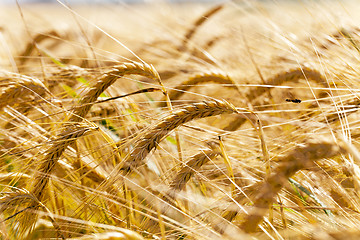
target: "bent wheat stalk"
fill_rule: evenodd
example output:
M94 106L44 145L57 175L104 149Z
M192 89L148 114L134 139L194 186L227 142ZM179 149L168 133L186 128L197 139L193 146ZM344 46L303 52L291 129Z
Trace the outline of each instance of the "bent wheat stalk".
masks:
M241 228L246 232L254 232L261 221L277 195L286 183L288 179L294 175L300 170L307 169L313 166L315 162L324 158L327 158L335 156L341 153L344 150L334 143L324 139L307 143L304 147L299 147L283 157L279 158L281 164L273 170L271 175L262 181L253 185L246 190L244 195L246 195L253 201L253 211L250 211L244 218ZM232 210L228 210L223 214L223 218L231 222L239 212ZM234 198L240 205L244 198L243 194L239 194ZM222 228L219 225L216 227Z

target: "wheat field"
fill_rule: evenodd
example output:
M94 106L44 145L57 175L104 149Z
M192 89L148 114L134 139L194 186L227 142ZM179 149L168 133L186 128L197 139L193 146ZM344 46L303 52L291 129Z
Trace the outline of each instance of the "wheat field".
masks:
M360 239L360 233L360 135L359 109L360 30L359 6L356 1L232 1L220 3L168 3L81 5L70 6L60 0L51 5L14 4L0 7L0 239L222 239Z

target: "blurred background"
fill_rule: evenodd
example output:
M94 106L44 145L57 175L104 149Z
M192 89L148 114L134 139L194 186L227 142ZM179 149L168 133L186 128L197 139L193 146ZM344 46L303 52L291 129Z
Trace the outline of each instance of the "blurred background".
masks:
M137 3L158 2L194 2L193 0L61 0L63 3L67 3L72 5L75 4L95 4L114 3ZM55 3L58 1L54 0L19 0L17 1L21 4L25 4L44 3ZM0 5L3 4L15 4L17 0L0 0ZM196 0L195 2L220 2L217 0Z

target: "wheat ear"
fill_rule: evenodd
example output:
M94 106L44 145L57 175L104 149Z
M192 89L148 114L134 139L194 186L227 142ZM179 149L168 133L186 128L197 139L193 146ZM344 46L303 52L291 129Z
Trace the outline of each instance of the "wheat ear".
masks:
M220 153L215 147L216 143L213 141L208 141L207 143L212 149L203 150L193 156L189 159L175 176L170 184L170 190L169 195L174 198L176 191L182 191L185 187L188 181L191 179L195 172L199 170L203 165L212 160L216 158ZM228 126L223 129L226 131L234 131L238 129L247 119L244 115L236 115L236 119L231 122Z
M170 184L171 189L172 193L170 193L170 197L171 195L172 197L174 192L183 190L185 188L186 184L191 178L197 170L198 170L206 163L211 160L215 159L215 157L219 155L219 152L209 149L207 150L201 151L201 152L191 157L191 159L186 162L180 171L179 171Z
M205 83L212 82L219 84L225 84L229 87L234 89L242 96L241 92L237 87L234 81L227 75L222 73L216 72L208 72L206 73L201 73L194 76L183 82L170 91L168 93L170 100L174 100L178 99L188 90L192 87L196 85ZM166 99L164 99L159 103L159 107L165 107L166 105Z
M52 224L58 235L61 239L65 239L62 231L60 225L56 221L53 215L49 209L30 194L25 190L20 189L15 192L4 192L2 197L0 199L0 212L4 213L5 212L10 212L15 209L16 211L14 214L12 211L12 215L3 220L3 222L8 221L13 221L13 225L17 225L17 220L20 215L26 212L26 210L32 210L40 207L48 213L48 216ZM23 230L26 228L20 229L14 227L14 237L21 238L26 231ZM20 223L24 225L29 223L27 221L23 221L24 218L29 220L33 215L31 212L29 215L25 215ZM21 209L23 210L18 210L20 205L21 206L27 205L26 204L30 205L26 208Z
M170 196L174 196L176 191L180 191L183 190L186 184L191 178L197 170L198 170L205 164L216 157L221 154L219 150L215 141L208 141L207 144L212 149L205 150L195 155L188 160L174 178L170 184L171 190L169 193ZM251 120L255 119L248 113L243 113L245 114L237 115L236 119L231 122L228 126L223 129L229 131L235 131L247 120ZM265 141L262 132L258 132L260 138L261 144L262 149L264 153L264 159L268 161L268 158ZM255 126L252 124L254 126L256 131L258 131Z
M143 76L148 77L157 81L160 79L158 74L153 66L147 64L137 63L127 63L117 66L112 67L112 69L103 75L101 79L94 85L82 99L78 107L77 106L69 121L72 122L78 122L82 120L86 115L89 111L92 105L103 92L110 86L119 78L125 75L129 75L134 74Z
M82 121L82 120L89 111L92 105L97 99L103 91L104 91L110 86L119 78L125 75L132 74L136 74L152 78L157 80L158 75L155 69L151 65L136 63L126 63L119 66L116 66L102 76L100 80L95 84L82 99L79 106L75 108L69 120L70 124ZM57 141L49 148L38 170L39 173L35 176L34 183L31 193L41 202L45 187L47 186L49 176L50 176L56 163L66 148L74 142L81 135L79 130L75 130L75 134L68 134L68 130L59 134L58 139L62 139L62 141ZM73 130L71 126L69 130Z
M320 84L325 87L329 87L327 82L325 78L316 70L305 67L301 67L301 68L290 69L290 70L279 73L265 81L265 85L278 86L290 81L296 81L300 79L310 79ZM269 91L269 87L256 87L247 93L246 95L249 100L253 100L264 94Z
M29 59L28 56L30 56L34 49L37 48L36 45L37 44L47 39L53 39L54 37L59 38L61 37L55 31L51 31L47 33L41 33L36 35L31 42L28 43L24 51L20 55L19 62L19 66L21 66Z
M209 63L214 63L214 59L212 58L207 54L212 47L218 42L222 39L226 38L225 37L224 35L220 36L216 36L209 40L200 48L194 48L192 51L191 55L197 58L199 58Z
M60 67L53 72L51 72L51 76L49 76L47 80L49 88L51 89L55 87L60 84L60 83L65 84L71 87L78 83L77 78L91 78L92 73L83 68L73 65L68 65Z
M175 110L167 116L162 119L156 124L149 129L134 143L134 147L127 157L123 162L122 169L128 171L139 166L150 152L153 149L157 146L162 139L168 135L171 131L175 129L179 126L192 120L197 119L213 116L221 114L232 113L237 113L237 109L231 104L224 101L205 101L204 102L191 104Z
M305 146L297 148L285 156L278 159L282 163L277 167L275 168L270 176L262 181L253 185L246 190L245 194L249 196L253 203L253 210L245 217L241 227L245 232L254 232L261 221L277 195L286 183L288 179L294 175L300 170L307 169L314 166L314 162L326 158L332 157L340 154L343 150L333 142L323 139L319 140L315 140L306 144ZM238 212L233 210L225 212L222 217L231 222L234 219ZM243 194L238 194L234 200L241 204L243 198Z
M48 89L45 86L41 81L35 78L30 77L23 75L11 74L11 79L17 79L13 83L9 83L8 87L4 90L2 92L0 96L0 111L6 106L12 106L20 102L25 101L30 101L34 98L42 96L46 93L49 93Z
M184 51L187 49L187 45L188 43L196 32L210 17L214 15L221 10L224 6L225 5L221 4L211 8L195 21L192 27L192 28L189 29L185 35L181 45L178 49L180 51Z
M67 126L66 130L57 136L56 140L53 141L51 146L46 153L44 159L41 163L34 178L34 184L32 188L32 193L40 202L45 191L44 191L47 185L50 176L57 161L68 146L72 143L78 138L82 136L86 133L95 129L88 126L80 124L74 124L70 126Z

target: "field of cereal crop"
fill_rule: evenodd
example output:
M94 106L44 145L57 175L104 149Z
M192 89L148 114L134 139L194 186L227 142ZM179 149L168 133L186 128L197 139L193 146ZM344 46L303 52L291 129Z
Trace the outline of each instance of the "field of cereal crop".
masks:
M17 4L1 6L0 14L0 239L263 239L360 239L360 124L359 120L360 28L359 6L356 1L330 1L231 1L216 3L66 5L61 1L48 5Z

